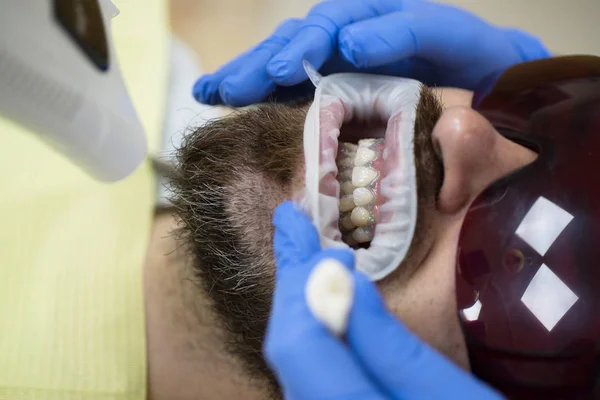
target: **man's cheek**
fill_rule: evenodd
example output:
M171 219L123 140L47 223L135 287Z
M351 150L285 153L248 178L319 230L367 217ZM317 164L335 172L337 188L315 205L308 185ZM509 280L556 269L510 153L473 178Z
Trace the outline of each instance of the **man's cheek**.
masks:
M454 273L454 266L447 263L441 264L426 260L408 281L402 282L398 280L386 282L380 289L391 312L411 330L427 343L465 369L470 368L464 338L457 315L456 300L456 294L454 276L450 276L450 272Z

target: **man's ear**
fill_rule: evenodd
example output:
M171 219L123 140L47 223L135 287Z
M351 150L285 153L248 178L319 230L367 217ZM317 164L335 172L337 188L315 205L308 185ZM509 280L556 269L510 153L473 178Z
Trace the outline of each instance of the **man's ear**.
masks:
M434 128L432 139L441 152L444 166L444 180L437 201L438 210L444 213L453 214L465 211L472 201L489 185L504 176L534 161L538 157L536 153L513 142L501 136L489 122L479 113L468 107L460 106L446 109Z

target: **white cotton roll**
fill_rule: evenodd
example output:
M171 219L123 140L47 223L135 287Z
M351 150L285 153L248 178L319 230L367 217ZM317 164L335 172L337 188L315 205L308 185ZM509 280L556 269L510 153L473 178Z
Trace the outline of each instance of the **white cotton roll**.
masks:
M306 284L305 291L306 300L309 308L317 320L321 322L333 333L338 336L342 336L346 330L354 295L354 283L351 272L340 262L332 258L327 258L319 262L312 271Z

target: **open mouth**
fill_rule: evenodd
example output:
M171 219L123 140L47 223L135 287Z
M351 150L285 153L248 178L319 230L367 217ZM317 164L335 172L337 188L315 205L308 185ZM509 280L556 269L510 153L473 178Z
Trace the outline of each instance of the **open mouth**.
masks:
M417 213L416 180L413 145L415 116L420 93L420 83L414 80L357 74L337 74L321 79L305 124L304 143L306 167L306 190L313 221L317 227L324 247L349 247L355 250L356 266L374 280L383 278L396 269L406 255L414 234Z

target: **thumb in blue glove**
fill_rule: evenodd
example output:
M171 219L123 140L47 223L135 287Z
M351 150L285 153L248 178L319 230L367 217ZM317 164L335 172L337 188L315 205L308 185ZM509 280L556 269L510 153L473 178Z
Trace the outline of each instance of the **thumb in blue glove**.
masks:
M352 251L337 249L321 250L317 233L308 217L297 211L292 202L285 202L276 209L273 220L275 226L274 247L277 266L276 283L271 316L268 327L264 350L267 360L277 376L285 397L296 399L439 399L479 399L488 400L501 398L498 394L456 366L422 342L402 325L386 308L373 283L362 274L353 270L354 260ZM346 334L346 343L335 336L313 313L307 302L305 287L318 271L333 263L345 267L351 280L354 293Z

